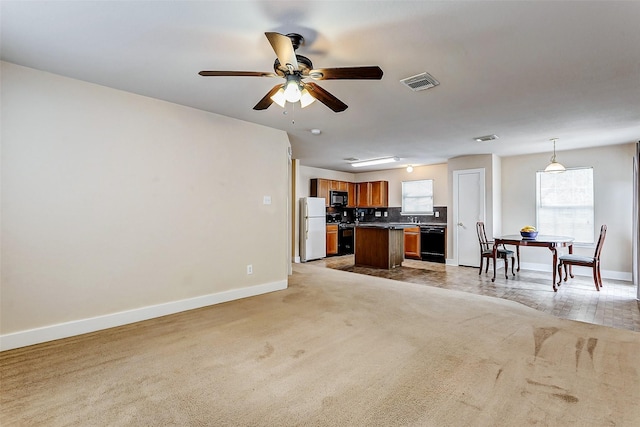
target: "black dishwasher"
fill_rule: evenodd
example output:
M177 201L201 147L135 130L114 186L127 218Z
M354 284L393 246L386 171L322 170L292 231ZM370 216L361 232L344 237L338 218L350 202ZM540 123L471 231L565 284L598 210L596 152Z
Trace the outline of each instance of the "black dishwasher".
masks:
M442 263L446 263L446 226L434 225L430 225L426 226L420 226L420 230L421 234L420 237L421 259L424 261L428 261Z

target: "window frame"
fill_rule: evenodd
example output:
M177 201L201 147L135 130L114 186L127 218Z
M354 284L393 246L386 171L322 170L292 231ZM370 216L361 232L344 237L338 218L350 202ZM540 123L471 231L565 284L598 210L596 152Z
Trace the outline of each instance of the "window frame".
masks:
M578 246L591 247L595 245L596 234L595 225L595 195L594 172L593 167L576 167L574 168L569 168L564 172L556 173L552 173L541 171L536 171L536 227L541 234L553 234L568 235L575 238L574 245ZM567 205L549 204L546 210L555 209L558 213L556 217L562 215L580 219L576 221L572 221L572 232L563 233L551 232L544 230L545 226L540 224L547 223L552 219L554 228L557 232L559 226L563 221L551 218L544 218L545 214L540 211L545 210L544 202L541 200L542 192L542 179L557 176L567 177L567 173L577 172L578 171L590 171L590 186L587 190L590 194L587 195L585 204L580 205L577 198L568 200ZM576 228L580 229L579 225L585 221L590 227L581 227L590 236L582 235L572 235ZM579 210L587 210L586 215L578 215L573 213ZM579 191L581 187L572 187L574 191ZM584 238L585 236L590 237L591 241Z
M401 215L434 215L434 179L416 179L418 180L404 181L401 182ZM406 206L405 199L409 198L416 198L414 199L423 198L430 199L430 203L426 204L431 207L431 210L423 211L414 211L406 210ZM417 196L407 196L405 193L405 184L412 183L414 184L420 182L430 183L426 187L425 193L421 194Z

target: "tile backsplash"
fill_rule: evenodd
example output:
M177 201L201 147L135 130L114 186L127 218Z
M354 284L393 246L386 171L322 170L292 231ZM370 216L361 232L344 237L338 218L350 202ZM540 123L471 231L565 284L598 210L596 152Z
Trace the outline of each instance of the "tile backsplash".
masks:
M401 207L375 208L360 208L356 209L356 214L359 220L365 222L414 222L427 223L442 224L446 225L447 221L447 206L435 206L433 215L401 215ZM412 217L416 220L411 221Z

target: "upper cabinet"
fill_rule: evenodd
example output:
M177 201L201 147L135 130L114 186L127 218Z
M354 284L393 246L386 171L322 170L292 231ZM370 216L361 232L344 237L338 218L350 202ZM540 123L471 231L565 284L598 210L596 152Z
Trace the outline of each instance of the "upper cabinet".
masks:
M329 207L330 195L330 191L344 191L348 193L348 203L347 207L364 207L368 208L375 207L388 207L388 181L378 181L358 183L354 183L341 181L316 178L310 180L310 197L321 197L325 199L325 206Z
M371 184L371 207L388 207L388 181L372 181Z
M349 207L353 208L357 206L357 197L356 184L354 183L349 182L348 185L348 203L347 207Z
M372 182L364 182L356 184L357 200L357 207L363 207L367 208L376 207L388 207L388 181L374 181Z
M348 182L342 181L331 180L330 183L330 191L348 191Z
M329 193L332 180L320 179L310 179L310 197L320 197L325 199L325 206L329 206Z
M321 197L325 199L325 206L330 206L330 191L341 191L348 192L348 207L355 207L356 197L355 184L343 181L332 180L316 178L310 180L310 197Z

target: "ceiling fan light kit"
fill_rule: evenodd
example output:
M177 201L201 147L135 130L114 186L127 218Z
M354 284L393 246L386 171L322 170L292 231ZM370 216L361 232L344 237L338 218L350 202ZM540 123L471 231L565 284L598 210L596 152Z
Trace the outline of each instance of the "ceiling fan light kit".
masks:
M315 99L309 92L305 87L301 92L300 100L301 108L304 108L309 105L316 101L315 100Z
M544 172L551 173L557 173L564 172L567 170L566 169L561 163L557 162L556 158L555 143L558 138L552 138L551 140L553 143L553 154L550 160L550 162L545 169Z
M381 158L359 161L355 161L351 163L351 166L356 167L360 167L371 166L390 163L401 161L399 157L384 157L386 158Z
M333 95L313 82L304 82L303 79L308 78L316 80L359 80L363 79L380 80L384 72L377 66L370 66L314 69L311 60L295 53L296 49L304 43L304 39L301 35L294 33L284 35L273 32L264 33L277 56L274 62L274 73L245 71L199 71L200 76L217 77L221 76L238 77L281 77L286 79L285 84L275 86L254 106L254 110L265 110L274 102L284 108L287 102L292 103L300 102L301 107L303 108L318 100L335 112L340 112L345 110L349 107Z

